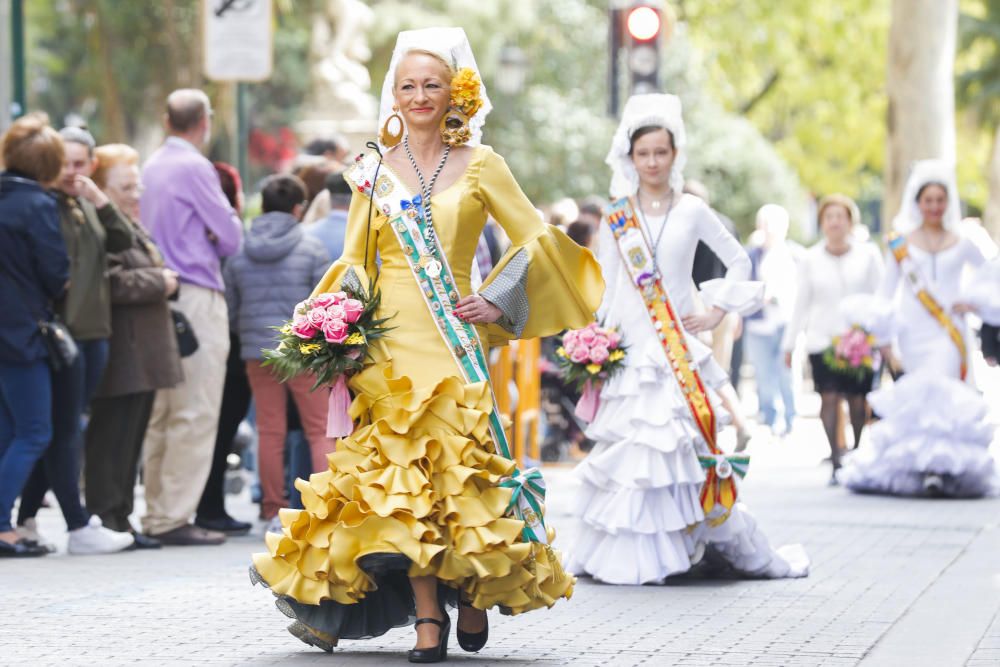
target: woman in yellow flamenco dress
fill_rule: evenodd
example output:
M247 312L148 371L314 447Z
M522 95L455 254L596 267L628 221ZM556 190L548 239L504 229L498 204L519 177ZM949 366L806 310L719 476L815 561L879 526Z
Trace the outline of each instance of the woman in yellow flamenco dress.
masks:
M454 27L400 33L383 90L380 143L385 151L359 160L346 176L356 190L349 213L345 250L315 291L324 293L355 282L381 290L381 317L392 316L393 331L374 345L374 363L350 379L354 433L339 441L328 470L296 482L305 509L281 511L282 534L268 533L266 553L254 554L251 577L275 593L279 609L295 620L288 630L305 642L330 651L340 638L365 639L416 621L417 645L408 655L411 663L445 660L450 623L445 604L459 605L458 638L464 650L479 651L488 635L485 610L495 607L511 615L551 605L572 593L574 578L563 571L550 527L540 540L529 540L530 524L511 515L513 461L501 455L489 420L495 405L489 381L467 382L459 358L439 329L440 307L426 300L421 276L442 276L451 292L453 316L474 325L484 349L516 338L548 335L590 323L604 291L599 266L591 254L542 221L518 186L502 158L478 141L489 105L465 33ZM446 266L425 260L426 274L407 256L414 250L395 233L403 227L391 209L419 204L418 192L431 230L422 232L430 245L437 244ZM472 289L473 257L488 214L493 216L510 237L513 246L475 294Z

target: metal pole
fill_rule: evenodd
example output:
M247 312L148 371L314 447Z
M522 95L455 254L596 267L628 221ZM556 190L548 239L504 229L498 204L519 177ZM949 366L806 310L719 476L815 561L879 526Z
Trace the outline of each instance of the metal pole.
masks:
M248 83L238 82L237 87L237 98L236 102L237 110L237 166L243 186L244 192L248 191L248 135L249 131L248 108Z
M23 0L11 0L11 42L13 66L12 78L13 84L13 102L11 106L11 113L14 119L26 113L25 70L24 12L23 7Z
M0 134L11 124L12 98L11 76L13 72L12 57L12 50L8 45L10 41L6 38L12 34L11 17L11 0L0 0L0 51Z
M619 64L621 45L621 33L620 20L621 10L614 7L608 9L609 25L609 54L608 87L609 93L607 115L612 118L617 118L620 106L620 87Z

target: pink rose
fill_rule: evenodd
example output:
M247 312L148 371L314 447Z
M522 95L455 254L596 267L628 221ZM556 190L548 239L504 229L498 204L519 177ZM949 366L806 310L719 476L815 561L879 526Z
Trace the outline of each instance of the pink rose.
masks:
M591 344L592 347L602 347L606 348L610 346L610 339L602 332L596 334L592 343Z
M611 330L608 335L609 343L610 343L609 347L613 349L617 349L620 345L622 338L620 334L617 331Z
M579 338L579 331L571 330L567 331L563 338L563 345L568 348L576 344Z
M343 304L335 303L325 308L326 314L326 320L345 320L345 310Z
M588 330L592 331L596 333L600 330L600 327L597 322L592 321L586 328L586 330Z
M358 321L364 309L364 306L361 301L348 298L343 302L344 318L347 323L354 323Z
M326 321L322 328L323 335L326 341L333 344L341 344L347 339L349 334L347 323L342 320L331 319Z
M313 300L313 306L319 308L325 308L337 301L332 293L323 293L316 296Z
M609 358L609 352L607 346L596 346L591 348L589 355L591 362L598 364L603 364Z
M585 345L590 346L593 342L596 335L593 329L589 327L579 331L579 341Z
M325 310L321 308L315 308L306 313L306 321L315 328L318 329L322 328L323 324L327 319Z
M310 339L318 333L319 329L313 326L307 321L305 319L292 325L292 333L298 337L306 340Z
M584 347L580 346L574 348L572 352L569 352L571 361L575 363L586 363L589 359L589 355L588 350Z

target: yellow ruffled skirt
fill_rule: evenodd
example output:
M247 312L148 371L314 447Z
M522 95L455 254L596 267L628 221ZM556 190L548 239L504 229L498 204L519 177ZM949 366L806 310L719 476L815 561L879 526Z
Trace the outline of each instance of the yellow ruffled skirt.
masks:
M349 383L356 396L350 413L358 426L352 435L339 441L336 453L329 455L330 469L297 482L304 510L281 509L282 534L266 534L267 552L253 555L252 580L266 584L277 597L279 609L296 620L290 630L305 641L328 648L339 638L357 639L375 636L414 621L414 606L408 576L436 576L442 598L454 604L459 595L480 610L496 607L510 615L553 605L559 598L570 597L576 579L563 571L558 554L548 546L522 540L523 522L505 516L512 491L496 485L516 464L496 454L487 423L493 400L487 383L465 384L459 377L446 377L433 386L415 389L409 377L393 377L391 361L371 365Z

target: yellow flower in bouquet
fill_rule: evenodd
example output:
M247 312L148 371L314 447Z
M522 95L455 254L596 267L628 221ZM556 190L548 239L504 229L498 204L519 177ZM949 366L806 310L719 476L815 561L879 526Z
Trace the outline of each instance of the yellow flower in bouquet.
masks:
M462 68L452 77L450 99L451 105L462 111L466 116L471 117L481 109L483 103L480 96L481 82L476 72L470 68Z

